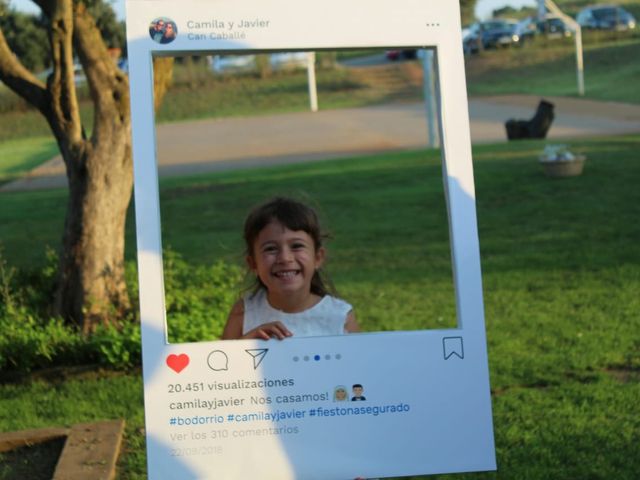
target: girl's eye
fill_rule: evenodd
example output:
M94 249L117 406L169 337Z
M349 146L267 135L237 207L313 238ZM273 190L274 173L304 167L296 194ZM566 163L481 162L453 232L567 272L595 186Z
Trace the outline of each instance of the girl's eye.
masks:
M266 246L263 248L263 252L268 253L272 253L278 250L277 249L275 246Z
M303 243L294 243L292 246L293 249L301 249L305 248L305 244Z

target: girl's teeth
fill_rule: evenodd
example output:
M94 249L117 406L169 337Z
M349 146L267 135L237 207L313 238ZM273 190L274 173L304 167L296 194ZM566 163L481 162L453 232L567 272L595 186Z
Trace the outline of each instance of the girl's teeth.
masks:
M290 277L295 275L297 273L294 271L288 271L284 272L279 272L275 275L282 277Z

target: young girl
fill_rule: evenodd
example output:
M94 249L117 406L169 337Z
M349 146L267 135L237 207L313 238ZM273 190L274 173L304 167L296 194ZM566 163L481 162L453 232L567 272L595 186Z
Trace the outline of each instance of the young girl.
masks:
M313 209L295 200L277 197L253 210L246 219L244 229L244 238L246 246L246 261L249 268L256 276L254 289L235 304L230 313L221 339L283 339L294 335L301 336L337 335L359 331L352 306L330 294L320 270L325 260L325 250L322 244L323 237L317 215Z

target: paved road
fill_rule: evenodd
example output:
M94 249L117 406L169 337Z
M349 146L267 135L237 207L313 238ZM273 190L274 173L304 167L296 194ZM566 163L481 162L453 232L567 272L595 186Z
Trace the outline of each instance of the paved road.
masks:
M160 125L157 131L160 176L185 175L258 166L311 161L377 152L422 148L427 144L427 129L423 103L397 103L363 108L282 114L257 117L206 120ZM554 103L556 116L547 139L556 140L567 138L640 132L640 106L614 103L552 97L547 99ZM533 96L512 95L469 99L472 143L507 142L503 121L511 118L530 118L541 98ZM35 169L23 178L4 186L0 190L7 191L66 187L63 162L57 157Z

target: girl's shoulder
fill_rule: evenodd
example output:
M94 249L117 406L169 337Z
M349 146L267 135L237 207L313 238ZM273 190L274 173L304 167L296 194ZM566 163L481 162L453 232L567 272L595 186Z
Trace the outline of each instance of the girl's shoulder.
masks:
M228 316L226 324L221 338L224 340L231 339L236 339L240 338L242 334L244 315L245 311L244 302L241 298L233 306Z
M264 305L267 297L265 288L259 288L258 290L247 292L243 296L237 303L242 303L243 314L247 310L252 310L260 307Z
M337 310L346 314L350 312L353 308L351 304L344 300L338 297L332 295L326 294L319 303L333 310Z
M232 307L229 314L230 317L233 316L243 315L244 313L245 307L245 303L243 298L240 299L236 301L236 302Z

